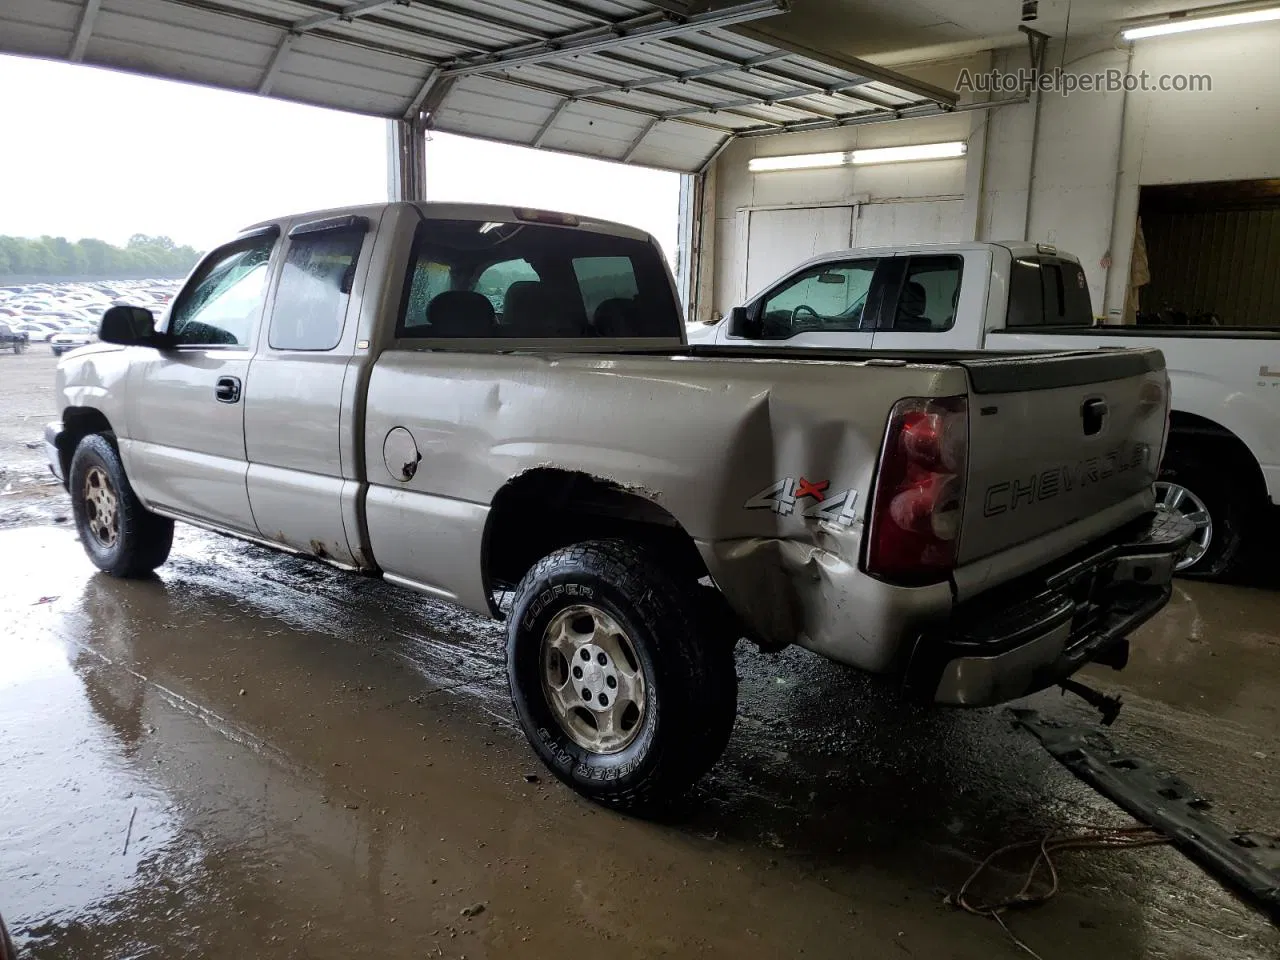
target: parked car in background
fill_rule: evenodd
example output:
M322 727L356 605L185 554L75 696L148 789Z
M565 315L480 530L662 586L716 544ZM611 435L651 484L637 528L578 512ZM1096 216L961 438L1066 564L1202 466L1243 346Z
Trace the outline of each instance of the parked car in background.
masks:
M1028 351L1127 347L1158 348L1164 354L1172 384L1171 432L1156 491L1161 508L1190 517L1198 532L1179 569L1183 574L1217 578L1235 573L1246 558L1245 543L1271 505L1280 504L1280 328L1100 326L1095 321L1085 276L1076 257L1048 245L1014 242L944 244L846 250L825 254L799 265L714 326L690 325L690 341L767 348L852 349L873 351Z
M32 342L46 342L63 328L59 325L45 321L36 321L24 320L10 323L11 325L22 331L27 333Z
M167 560L175 518L370 574L507 621L507 671L515 713L533 748L556 776L587 796L620 808L649 808L680 793L717 761L737 716L733 642L746 635L770 651L795 643L850 666L896 678L909 697L956 706L994 705L1058 683L1092 660L1122 667L1130 632L1164 607L1191 522L1154 513L1152 485L1167 429L1168 379L1158 350L1066 351L1009 356L891 353L814 363L794 352L688 347L670 270L655 240L634 228L540 211L489 206L393 203L267 220L211 252L197 267L160 326L146 309L117 307L102 318L102 340L57 364L58 421L44 431L51 469L67 483L82 544L93 564L114 576L142 576Z
M86 325L71 325L50 337L48 341L55 356L59 356L69 351L91 343L97 342L98 336L96 329Z
M29 334L7 321L0 321L0 350L10 350L15 354L25 352L28 347L30 339Z

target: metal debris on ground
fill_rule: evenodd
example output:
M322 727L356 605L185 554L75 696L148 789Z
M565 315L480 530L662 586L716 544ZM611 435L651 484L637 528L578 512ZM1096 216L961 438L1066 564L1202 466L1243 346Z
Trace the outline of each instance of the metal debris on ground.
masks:
M1009 711L1017 725L1033 734L1051 755L1083 781L1134 816L1162 831L1173 845L1267 913L1273 922L1280 922L1280 838L1224 827L1208 817L1214 803L1180 777L1144 758L1122 752L1099 730L1065 724L1046 718L1032 710L1016 709Z

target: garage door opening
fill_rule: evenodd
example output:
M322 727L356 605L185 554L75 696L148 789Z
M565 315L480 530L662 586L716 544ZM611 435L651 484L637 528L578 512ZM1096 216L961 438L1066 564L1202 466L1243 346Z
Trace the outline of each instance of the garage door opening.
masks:
M1146 186L1141 189L1139 219L1140 243L1145 243L1150 281L1141 287L1137 320L1140 325L1259 328L1280 326L1280 179L1266 179Z

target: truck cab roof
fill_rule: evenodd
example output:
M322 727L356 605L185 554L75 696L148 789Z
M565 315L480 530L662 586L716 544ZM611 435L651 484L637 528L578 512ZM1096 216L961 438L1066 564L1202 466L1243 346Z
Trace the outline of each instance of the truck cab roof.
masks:
M916 255L938 255L982 252L995 248L1004 248L1016 259L1026 259L1046 256L1071 262L1079 262L1076 256L1049 244L1018 240L1000 241L972 241L937 243L901 244L852 248L824 253L805 261L787 273L790 274L805 268L837 260Z
M386 210L394 207L415 208L425 220L444 220L491 221L500 223L523 222L574 228L590 232L656 243L648 233L631 226L576 214L525 207L469 203L439 202L399 202L349 206L289 214L264 220L243 228L242 233L249 233L275 227L285 230L306 223L349 216L366 217L376 222Z

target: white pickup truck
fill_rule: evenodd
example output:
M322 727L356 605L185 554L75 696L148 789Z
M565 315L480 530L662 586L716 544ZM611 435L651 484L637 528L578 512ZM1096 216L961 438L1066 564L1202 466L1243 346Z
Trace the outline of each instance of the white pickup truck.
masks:
M780 347L889 351L938 350L1027 351L1130 347L1157 348L1163 352L1173 388L1170 436L1157 488L1159 506L1191 518L1198 530L1178 568L1186 576L1223 577L1236 570L1245 558L1245 540L1280 497L1280 329L1100 326L1095 323L1085 278L1076 257L1049 246L1020 242L979 242L854 249L829 253L800 264L715 325L690 324L690 343L767 347L774 356Z
M855 667L896 677L917 697L956 706L994 704L1061 682L1090 660L1123 666L1128 633L1164 606L1191 523L1153 510L1152 486L1166 431L1168 380L1158 351L1093 351L1001 357L950 354L772 358L686 345L671 276L653 239L626 227L536 211L456 205L390 204L267 220L210 253L190 277L158 329L147 309L115 307L102 318L101 341L66 355L56 373L60 419L45 430L51 468L68 483L79 536L92 562L114 576L142 575L166 561L176 519L319 559L507 619L507 670L516 714L533 747L556 775L584 794L619 807L648 807L682 790L718 758L735 720L736 684L731 641L746 636L773 650L793 642Z

